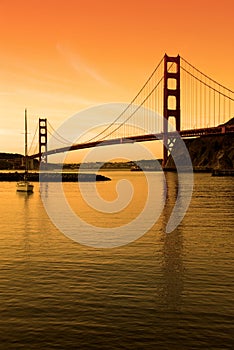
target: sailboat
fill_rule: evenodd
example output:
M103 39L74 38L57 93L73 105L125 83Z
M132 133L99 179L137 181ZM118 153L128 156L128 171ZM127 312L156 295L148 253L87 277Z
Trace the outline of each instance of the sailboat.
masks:
M21 181L17 182L16 189L17 191L24 192L33 192L34 185L29 182L28 179L28 162L27 145L27 111L25 108L25 157L24 155L25 161L25 166L24 179Z

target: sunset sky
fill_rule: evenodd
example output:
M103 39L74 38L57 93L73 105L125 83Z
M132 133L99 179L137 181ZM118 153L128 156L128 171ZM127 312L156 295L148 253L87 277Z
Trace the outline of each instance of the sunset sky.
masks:
M24 108L28 109L30 136L34 132L39 117L47 117L51 124L56 128L65 120L82 109L104 103L115 102L130 102L163 56L165 52L171 55L179 54L200 69L224 85L234 90L234 26L233 22L234 8L233 0L121 0L0 0L0 113L1 117L0 134L0 152L23 152Z

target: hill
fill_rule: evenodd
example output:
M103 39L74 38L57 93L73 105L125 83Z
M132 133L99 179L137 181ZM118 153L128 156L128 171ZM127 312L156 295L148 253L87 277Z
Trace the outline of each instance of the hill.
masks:
M19 169L22 167L22 163L23 155L15 153L0 153L0 170L2 170L9 169L7 170L14 169Z
M234 134L225 134L227 135L206 136L202 136L197 138L189 139L185 139L184 141L187 147L195 171L196 170L207 171L211 171L214 169L218 169L222 170L227 169L234 169ZM182 150L177 145L176 153L180 161L183 162L184 155ZM172 158L170 155L166 167L172 169L176 169ZM226 125L234 125L234 117L225 124Z

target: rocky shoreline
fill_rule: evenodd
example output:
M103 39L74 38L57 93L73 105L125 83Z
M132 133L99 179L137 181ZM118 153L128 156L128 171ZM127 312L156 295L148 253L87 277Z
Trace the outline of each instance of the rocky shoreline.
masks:
M105 176L100 174L85 173L81 173L80 172L79 177L77 173L63 173L62 176L62 182L87 182L106 181L110 181L111 179ZM38 172L34 172L32 173L28 173L28 180L32 182L60 182L61 180L61 174L57 173L42 173L41 172L40 177ZM0 173L0 182L16 182L22 180L24 176L24 174L19 172L4 172Z

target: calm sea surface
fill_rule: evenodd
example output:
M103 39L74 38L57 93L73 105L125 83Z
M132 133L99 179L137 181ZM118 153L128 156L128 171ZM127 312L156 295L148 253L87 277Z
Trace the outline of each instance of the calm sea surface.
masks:
M207 174L195 174L195 182L192 201L185 217L176 230L169 234L165 234L165 227L175 200L177 184L176 174L168 173L166 177L168 185L168 196L163 210L157 222L148 232L136 241L125 246L109 249L97 249L81 245L64 236L49 219L41 201L38 182L32 195L16 193L14 183L0 183L1 208L0 235L0 316L0 348L5 350L16 349L133 349L233 349L233 321L234 311L233 284L234 182L233 178L217 178ZM140 172L109 172L105 174L113 178L111 182L98 183L97 187L101 195L107 200L113 200L116 196L115 185L123 176L132 182L136 192L129 207L122 213L104 215L89 208L81 199L77 183L65 183L64 187L68 201L76 213L92 224L108 227L118 227L133 219L134 210L142 211L146 184L144 174ZM85 184L87 192L92 184ZM157 175L160 184L162 174Z

